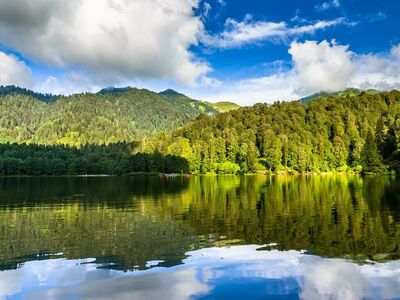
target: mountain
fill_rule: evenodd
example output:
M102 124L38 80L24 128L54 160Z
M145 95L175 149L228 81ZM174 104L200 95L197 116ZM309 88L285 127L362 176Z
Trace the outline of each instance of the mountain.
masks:
M191 99L179 93L165 92L159 94L145 89L127 88L110 88L104 89L97 93L85 93L68 96L57 96L41 94L28 90L10 86L8 87L0 87L0 142L34 143L48 145L63 144L73 146L80 146L86 144L105 144L136 141L146 137L173 130L193 120L201 114L216 115L218 111L202 102Z
M342 91L334 92L326 92L322 91L303 98L299 99L299 102L304 104L307 103L312 100L326 98L331 97L340 98L351 97L355 97L359 95L361 93L375 94L379 92L379 91L372 89L365 90L361 90L354 88L349 88L347 89Z
M400 154L400 92L395 90L388 92L364 91L357 93L353 90L348 90L327 97L320 94L318 101L310 101L304 104L297 101L289 102L278 102L274 104L258 104L214 116L203 116L174 131L169 138L153 138L141 146L141 151L148 152L156 150L160 153L181 156L187 159L192 173L226 173L266 171L309 172L350 171L358 172L362 171L375 173L386 172L390 169L399 168Z

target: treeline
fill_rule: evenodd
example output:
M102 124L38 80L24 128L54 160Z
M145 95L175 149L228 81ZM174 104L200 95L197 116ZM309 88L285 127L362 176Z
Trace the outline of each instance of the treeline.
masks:
M96 175L100 174L117 175L128 174L136 172L182 173L189 173L189 162L184 158L172 155L167 155L143 153L131 154L135 146L134 144L125 144L121 143L107 146L87 146L79 149L65 146L47 146L16 144L4 144L0 145L0 175L6 176L23 175L82 175L91 174Z
M214 116L200 116L194 121L175 131L168 138L164 135L146 140L141 146L141 151L149 153L156 152L180 156L188 159L191 173L228 173L265 171L314 172L347 171L380 173L388 171L399 165L400 153L400 92L395 90L390 92L362 92L345 96L320 99L304 104L297 102L277 102L273 105L259 104Z

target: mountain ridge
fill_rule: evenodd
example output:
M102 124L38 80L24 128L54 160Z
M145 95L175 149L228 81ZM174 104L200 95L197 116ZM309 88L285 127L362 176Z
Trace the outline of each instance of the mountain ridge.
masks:
M164 132L169 132L193 120L201 114L216 115L218 111L200 102L185 96L178 99L172 99L146 89L128 88L108 88L95 93L81 93L68 96L43 94L13 86L0 87L0 143L32 143L50 145L62 144L79 147L86 144L105 144L135 141Z

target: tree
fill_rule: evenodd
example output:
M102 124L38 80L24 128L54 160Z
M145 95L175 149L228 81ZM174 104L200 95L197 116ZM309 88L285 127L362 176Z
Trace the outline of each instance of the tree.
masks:
M368 133L365 140L364 147L362 152L362 156L363 170L367 172L379 172L382 168L382 160L380 156L376 142L374 130L371 128Z

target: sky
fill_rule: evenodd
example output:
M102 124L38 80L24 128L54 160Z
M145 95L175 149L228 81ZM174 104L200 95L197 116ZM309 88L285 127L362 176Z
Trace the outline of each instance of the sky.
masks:
M363 89L372 88L381 90L400 89L400 0L317 0L313 1L221 0L68 0L0 0L0 85L16 85L47 93L68 94L79 92L94 92L106 87L130 86L158 91L171 88L197 99L212 101L233 101L242 105L281 100L292 100L320 91L336 91L351 87Z

